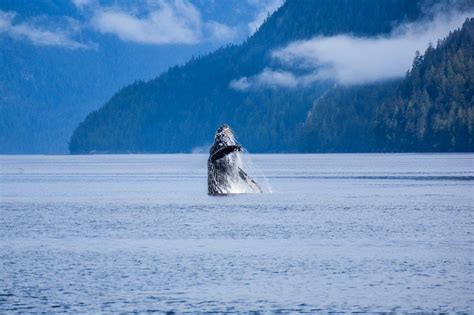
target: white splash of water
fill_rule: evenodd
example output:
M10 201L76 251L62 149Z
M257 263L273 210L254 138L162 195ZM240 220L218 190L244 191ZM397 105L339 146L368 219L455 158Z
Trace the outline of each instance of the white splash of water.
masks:
M245 156L240 152L234 152L222 158L227 160L226 163L235 166L228 169L226 173L220 175L225 176L225 180L216 179L216 182L220 182L221 193L226 194L240 194L263 193L271 193L271 189L263 174L250 160L247 154ZM262 183L266 184L262 187Z
M242 164L247 173L257 182L264 193L273 193L273 190L267 178L264 174L262 170L254 163L248 150L244 149L244 154L239 155L241 160L242 160Z
M238 152L230 153L226 158L231 160L229 164L236 166L230 170L229 174L227 174L228 178L228 182L227 193L233 194L254 193L260 193L256 187L252 186L245 180L239 175L239 171L243 171L247 173L245 170L245 166L242 159L242 154Z

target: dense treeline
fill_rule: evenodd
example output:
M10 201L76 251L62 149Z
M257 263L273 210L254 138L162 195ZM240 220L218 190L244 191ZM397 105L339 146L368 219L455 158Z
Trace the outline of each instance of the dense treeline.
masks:
M466 21L461 30L454 31L445 39L438 42L436 48L429 46L424 55L416 54L412 68L403 80L355 87L338 87L329 91L315 103L304 126L301 128L300 149L312 152L364 152L381 151L398 152L473 151L474 97L474 18Z
M148 82L137 82L119 91L99 110L92 112L76 129L70 141L70 153L107 152L187 152L210 143L216 127L223 122L231 124L242 142L253 152L260 151L272 152L297 150L297 128L305 119L314 101L331 87L331 83L319 83L303 89L263 89L244 92L236 91L229 87L231 80L255 75L274 62L270 57L271 50L285 45L291 41L309 38L318 35L330 35L348 33L363 36L370 36L389 33L392 29L401 23L418 19L423 14L422 5L427 1L399 0L359 0L289 0L264 23L259 31L241 45L234 45L219 49L215 52L189 61L186 65L172 68L157 78Z
M374 120L378 106L388 98L395 94L396 89L400 83L400 80L392 80L386 82L356 86L347 86L335 87L316 101L304 125L300 128L299 143L300 150L307 152L363 152L380 151L374 135Z
M417 54L412 68L401 85L396 96L387 101L377 110L376 131L380 145L390 151L473 151L474 113L474 17L465 22L461 30L454 31L445 39L438 42L436 48L430 46L423 56Z

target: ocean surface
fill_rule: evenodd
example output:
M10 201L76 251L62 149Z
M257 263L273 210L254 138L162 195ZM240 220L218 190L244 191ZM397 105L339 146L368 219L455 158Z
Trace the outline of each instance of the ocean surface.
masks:
M238 312L242 311L407 312L474 312L474 154L323 154L319 155L254 155L247 158L247 166L267 193L211 197L207 195L206 155L103 155L81 156L0 156L0 312L119 312L174 311L178 312L213 311Z

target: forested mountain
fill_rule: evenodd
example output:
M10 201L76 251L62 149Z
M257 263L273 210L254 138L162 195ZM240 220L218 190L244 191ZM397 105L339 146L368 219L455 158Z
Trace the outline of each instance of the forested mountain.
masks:
M217 49L224 42L212 39L203 39L195 43L147 43L148 38L137 38L146 42L123 40L113 34L98 30L94 22L99 15L113 12L123 19L130 12L129 20L136 15L135 23L153 23L148 13L135 13L135 7L145 7L156 2L146 1L105 0L95 1L51 0L0 0L0 153L67 153L68 142L75 127L93 110L98 108L118 90L136 80L149 80L173 65L184 63L193 56ZM180 1L200 11L202 28L222 26L215 22L226 23L231 27L236 27L235 41L242 41L249 33L241 34L237 28L254 19L255 8L245 1L235 0L210 2L202 0ZM156 4L167 4L173 1L163 1ZM159 7L149 9L159 11ZM114 25L120 31L120 25ZM177 9L174 14L181 14Z
M235 79L253 76L263 71L275 62L271 55L272 49L284 46L290 42L318 36L329 36L339 34L353 34L357 36L373 36L387 34L402 23L418 20L425 13L424 8L426 1L400 0L317 0L288 0L280 9L270 16L258 31L241 45L230 45L214 52L191 60L186 65L173 67L155 79L147 82L137 82L119 91L100 109L91 113L78 127L71 138L70 153L107 152L190 152L195 148L204 147L211 142L214 131L218 125L225 122L233 126L239 138L251 152L294 151L298 149L297 133L298 127L305 119L314 101L334 85L331 81L322 82L291 89L270 88L262 89L251 89L244 92L232 88L231 84Z
M397 79L374 84L365 84L361 86L337 86L331 89L315 102L313 107L309 113L305 123L299 130L298 141L299 149L304 152L361 152L382 151L377 146L374 130L374 121L378 106L395 93L401 81Z
M474 151L474 17L465 22L461 30L454 31L446 39L439 41L436 48L430 46L424 55L415 58L413 67L398 89L397 94L377 108L376 127L376 133L379 145L389 151Z
M301 134L299 144L302 151L313 152L420 152L473 151L474 115L474 18L466 21L461 30L453 31L446 39L438 41L436 48L429 46L424 55L419 54L414 58L413 66L404 79L360 86L344 87L335 87L315 102L304 125L300 130Z

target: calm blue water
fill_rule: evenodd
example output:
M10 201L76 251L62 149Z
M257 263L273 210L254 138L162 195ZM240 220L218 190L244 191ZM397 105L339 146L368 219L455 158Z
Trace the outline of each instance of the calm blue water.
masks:
M254 174L259 168L266 176L272 193L221 197L206 196L206 155L7 156L0 157L0 311L69 312L168 311L403 311L449 311L474 312L474 155L439 154L374 155L257 155L252 157Z

